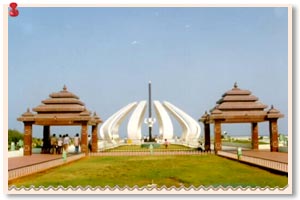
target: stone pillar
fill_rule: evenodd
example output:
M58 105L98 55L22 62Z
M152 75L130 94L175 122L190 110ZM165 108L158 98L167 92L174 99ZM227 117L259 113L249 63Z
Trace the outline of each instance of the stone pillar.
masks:
M43 129L43 141L42 152L40 153L46 154L50 153L51 146L50 131L50 126L44 126Z
M32 124L34 123L30 122L24 122L24 156L28 156L32 155Z
M209 151L211 150L210 147L211 143L210 145L210 124L208 123L204 123L204 131L205 147L205 151Z
M269 122L270 139L270 146L271 152L278 152L278 130L277 119L270 119Z
M89 152L88 145L88 127L87 122L83 122L82 124L81 131L81 152L85 153L87 156Z
M257 150L259 149L259 145L258 130L258 123L252 123L252 141L251 139L252 145L252 149Z
M92 127L92 152L97 152L98 150L98 124L93 126Z
M217 151L222 150L221 143L221 121L217 120L215 120L214 127L214 133L215 137L214 146L215 153L217 153Z

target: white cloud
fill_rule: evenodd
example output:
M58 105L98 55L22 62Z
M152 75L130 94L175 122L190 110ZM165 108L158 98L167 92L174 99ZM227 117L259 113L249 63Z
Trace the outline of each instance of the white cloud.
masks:
M131 45L136 45L140 44L140 42L135 40L131 42Z
M192 25L186 24L185 27L187 29L189 29L191 26Z

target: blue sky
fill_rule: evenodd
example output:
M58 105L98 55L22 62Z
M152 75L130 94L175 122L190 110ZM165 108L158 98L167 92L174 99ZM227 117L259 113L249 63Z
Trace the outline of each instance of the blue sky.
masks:
M15 119L29 108L37 107L50 93L61 91L64 84L84 102L89 110L94 111L104 120L124 106L132 102L147 99L147 84L151 79L153 99L162 101L166 100L183 110L197 120L208 110L212 109L225 91L231 90L235 81L240 88L249 90L263 103L269 106L273 105L286 116L278 121L280 133L288 134L288 29L287 8L152 8L19 8L20 15L15 18L9 17L8 112L8 128L23 131L23 124ZM250 135L250 124L238 125L222 125L222 129L233 135ZM74 135L80 127L53 127L52 131L58 132L62 131ZM268 122L259 124L260 135L268 135ZM42 131L40 126L34 126L34 137L42 137Z

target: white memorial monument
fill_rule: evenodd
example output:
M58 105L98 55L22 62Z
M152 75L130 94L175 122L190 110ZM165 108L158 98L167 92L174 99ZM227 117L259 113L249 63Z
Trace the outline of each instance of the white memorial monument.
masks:
M149 103L148 101L149 114L148 118L145 118L145 114L147 105L147 101L145 100L138 102L140 103L134 102L129 104L118 111L105 121L100 128L100 138L110 143L115 143L120 137L119 133L119 129L120 125L128 115L132 112L128 122L127 129L127 139L131 140L134 143L141 143L143 138L142 137L142 126L143 122L147 124L149 129L149 141L153 141L152 138L152 127L156 120L156 119L152 117L151 106L152 105L151 98L151 82L149 82ZM180 125L182 130L180 140L185 143L190 144L197 144L200 136L201 130L200 126L197 121L190 116L186 113L172 104L165 101L162 105L159 101L155 100L153 103L156 114L159 130L159 138L166 139L169 141L174 139L174 135L173 124L169 114L173 115Z

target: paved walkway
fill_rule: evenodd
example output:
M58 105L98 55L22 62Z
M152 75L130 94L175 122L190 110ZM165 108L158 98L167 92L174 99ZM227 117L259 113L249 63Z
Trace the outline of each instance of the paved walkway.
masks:
M243 150L241 155L248 156L256 158L259 158L267 160L275 161L284 163L288 163L288 153L282 152L271 152L267 150ZM227 151L235 154L236 154L236 151Z
M8 158L8 170L11 170L27 166L34 165L38 163L41 163L50 161L58 159L62 159L62 155L44 154L33 154L30 156L24 156Z
M286 173L288 173L288 153L280 152L273 152L262 150L243 150L241 155L239 158L236 151L218 151L217 155L221 156L236 160L238 160L241 162L247 163L274 170Z
M25 176L51 168L66 164L82 158L85 157L85 154L68 154L66 159L62 159L62 155L40 154L33 154L30 156L24 156L8 158L8 180L12 180L20 177Z

